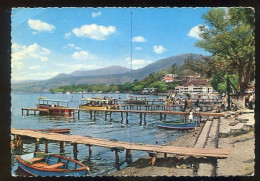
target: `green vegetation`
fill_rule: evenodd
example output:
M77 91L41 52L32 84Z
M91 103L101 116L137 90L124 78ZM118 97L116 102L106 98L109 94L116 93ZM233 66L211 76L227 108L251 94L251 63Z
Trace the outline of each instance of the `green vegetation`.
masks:
M200 26L201 34L200 33L201 40L197 42L196 46L204 49L213 55L204 59L206 60L212 73L213 74L222 74L226 76L230 74L238 75L238 84L240 92L240 96L243 98L246 89L250 81L254 67L255 58L254 56L255 52L254 25L254 10L250 8L230 8L226 11L222 8L217 8L211 10L207 13L203 15L206 25Z

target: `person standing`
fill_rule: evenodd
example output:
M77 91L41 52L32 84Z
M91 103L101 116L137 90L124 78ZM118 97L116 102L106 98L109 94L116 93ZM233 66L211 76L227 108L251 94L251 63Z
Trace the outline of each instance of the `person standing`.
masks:
M167 96L165 103L166 101L166 111L170 111L171 107L171 100L169 96Z
M193 110L191 108L189 111L189 121L192 122L193 120Z
M251 109L253 109L253 105L254 97L252 93L249 98L249 109L253 110Z

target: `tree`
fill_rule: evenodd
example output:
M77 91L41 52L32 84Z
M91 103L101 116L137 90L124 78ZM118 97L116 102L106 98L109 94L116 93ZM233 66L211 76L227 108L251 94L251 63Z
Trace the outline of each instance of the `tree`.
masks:
M205 60L212 63L215 67L211 67L211 70L220 71L224 72L228 74L238 74L238 79L240 91L239 92L239 107L244 107L245 95L245 91L249 84L253 69L255 60L254 53L255 55L255 50L254 43L255 45L254 32L254 10L250 8L229 8L226 10L222 8L217 8L211 10L207 13L202 16L206 23L206 25L200 26L200 35L201 39L196 44L196 46L204 49L213 55L210 57L206 57Z

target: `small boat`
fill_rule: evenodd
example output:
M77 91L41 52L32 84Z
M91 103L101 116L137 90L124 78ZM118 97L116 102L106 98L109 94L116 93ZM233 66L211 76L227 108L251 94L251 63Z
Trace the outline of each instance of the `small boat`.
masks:
M34 152L36 153L31 153L23 155L16 156L16 158L18 162L18 168L19 168L33 176L82 176L86 176L89 172L89 168L80 162L60 155L52 154L48 154L41 152Z
M72 128L56 128L52 129L27 129L25 130L37 131L49 133L69 133L71 129Z
M156 125L158 127L166 128L168 129L183 130L187 130L194 129L196 127L196 123L194 122L169 122L163 121L161 122L157 122Z
M37 107L37 109L43 109L48 111L40 111L40 114L46 114L58 115L73 116L75 108L69 108L68 105L69 101L61 100L56 100L48 99L45 97L41 97L37 100L40 102L36 105ZM61 104L65 104L66 105L61 105Z
M89 110L104 110L115 109L119 109L120 107L118 103L116 98L109 98L105 99L97 98L84 98L81 100L81 104L78 106L82 109Z

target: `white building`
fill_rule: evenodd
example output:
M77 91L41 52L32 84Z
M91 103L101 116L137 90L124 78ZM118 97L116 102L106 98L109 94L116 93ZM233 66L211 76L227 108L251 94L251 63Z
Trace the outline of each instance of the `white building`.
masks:
M213 92L213 88L211 87L207 87L191 86L177 86L176 88L175 86L175 91L173 92L178 93L211 93Z
M155 92L156 89L158 89L153 87L151 88L145 88L142 90L142 94L149 94Z

